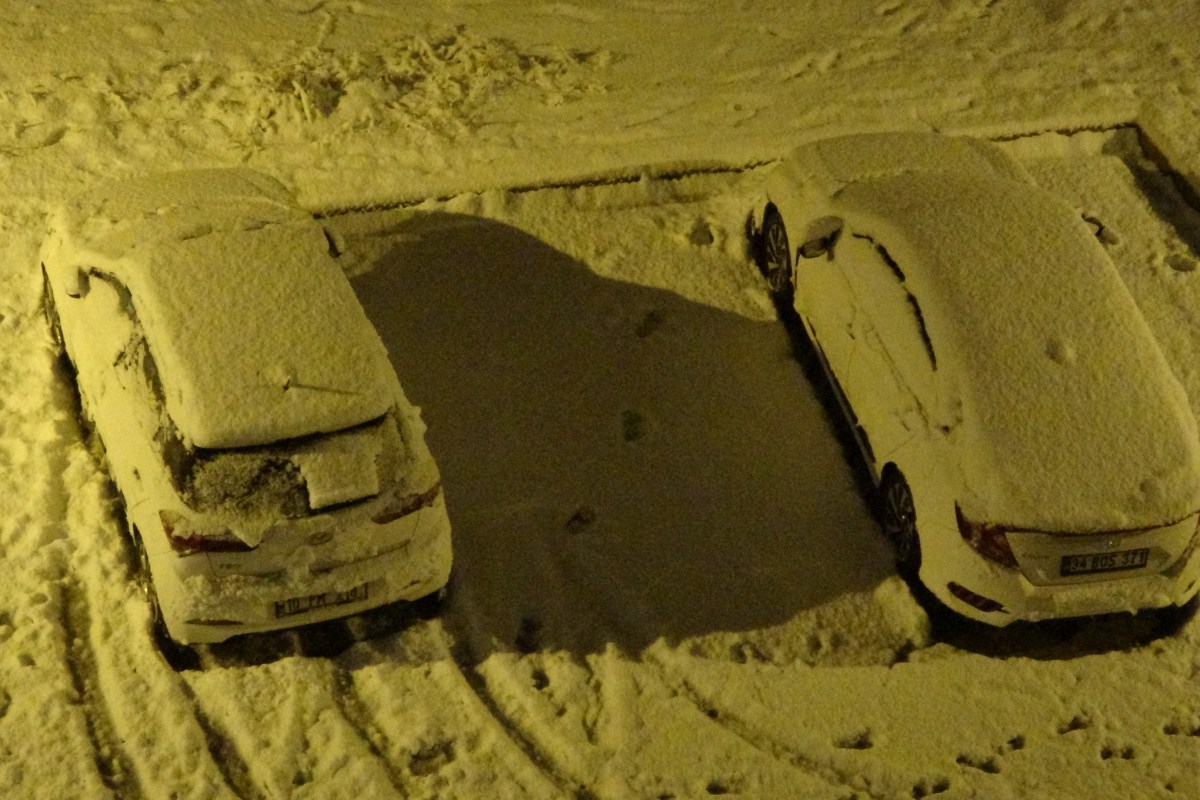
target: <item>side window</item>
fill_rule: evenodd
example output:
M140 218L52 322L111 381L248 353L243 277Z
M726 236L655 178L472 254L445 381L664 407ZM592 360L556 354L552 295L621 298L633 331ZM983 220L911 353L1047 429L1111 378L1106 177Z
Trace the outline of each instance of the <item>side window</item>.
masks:
M137 325L127 289L113 277L95 270L79 271L79 294L68 293L70 303L86 303L86 316L91 322L90 335L80 342L88 351L85 357L88 363L105 363L115 365L121 362L130 341L136 333Z
M902 363L909 362L902 356L917 347L927 359L927 367L937 370L937 356L919 300L912 292L902 267L883 244L864 234L854 233L853 237L872 248L874 262L878 269L870 269L862 276L877 325L881 327L888 347Z
M113 275L94 269L86 272L87 289L82 301L94 304L95 310L91 317L104 322L96 326L97 332L93 354L106 360L122 387L137 400L137 405L156 419L157 427L165 417L163 394L156 365L141 327L131 293L127 287Z

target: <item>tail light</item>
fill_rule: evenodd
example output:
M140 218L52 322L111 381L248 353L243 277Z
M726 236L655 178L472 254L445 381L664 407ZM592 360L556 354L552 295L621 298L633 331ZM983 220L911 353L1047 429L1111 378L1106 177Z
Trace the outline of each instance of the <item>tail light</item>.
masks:
M1018 562L1007 540L1005 529L1001 526L987 523L977 523L967 519L956 503L956 518L960 533L969 546L986 559L1010 568L1018 568Z
M378 524L386 524L416 511L421 508L429 506L434 503L442 489L440 481L423 493L393 496L387 505L372 517L372 521Z
M1181 554L1172 565L1163 571L1164 575L1173 578L1178 576L1188 564L1198 547L1200 547L1200 520L1198 520L1198 525L1193 535Z
M159 514L163 529L172 549L178 556L182 557L204 552L250 552L253 548L234 535L232 531L224 528L202 529L194 524L186 517L176 512L162 509Z
M1004 606L999 602L976 593L955 582L950 582L946 586L953 595L964 602L981 611L989 613L996 612L1008 613Z

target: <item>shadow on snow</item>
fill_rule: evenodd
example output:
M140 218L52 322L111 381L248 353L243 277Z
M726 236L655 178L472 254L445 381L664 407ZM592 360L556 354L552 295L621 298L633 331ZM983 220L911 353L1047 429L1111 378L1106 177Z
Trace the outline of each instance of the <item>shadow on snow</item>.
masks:
M658 290L607 279L535 238L500 223L446 214L419 215L398 231L405 241L352 284L385 343L407 393L422 409L430 445L441 467L454 529L456 586L449 612L477 650L563 648L578 654L602 651L609 642L635 653L656 639L770 627L847 591L870 589L892 572L890 552L870 515L807 382L792 360L788 337L777 323L756 322Z

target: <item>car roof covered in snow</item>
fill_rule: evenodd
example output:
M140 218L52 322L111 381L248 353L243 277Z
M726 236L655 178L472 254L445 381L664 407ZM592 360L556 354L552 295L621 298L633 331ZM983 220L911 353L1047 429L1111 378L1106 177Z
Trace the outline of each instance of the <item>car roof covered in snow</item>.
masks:
M1025 172L1019 164L991 143L972 137L948 136L930 132L893 132L856 134L817 140L798 147L783 163L792 180L800 184L816 188L830 197L848 184L870 180L880 180L913 172L953 174L994 174L1016 180L1026 180Z
M1081 531L1139 527L1184 517L1200 506L1200 453L1195 422L1184 393L1112 262L1077 211L1050 193L987 168L965 165L955 169L913 170L848 183L835 193L834 206L852 230L871 235L900 266L906 287L918 301L937 356L937 378L962 399L965 424L947 434L958 439L966 493L958 500L969 517L982 521L1041 530Z
M396 379L384 347L333 257L321 228L276 180L241 169L182 172L111 184L77 198L58 213L47 244L64 263L111 274L129 289L140 325L155 361L168 413L185 442L209 448L245 446L348 427L382 415L397 399Z

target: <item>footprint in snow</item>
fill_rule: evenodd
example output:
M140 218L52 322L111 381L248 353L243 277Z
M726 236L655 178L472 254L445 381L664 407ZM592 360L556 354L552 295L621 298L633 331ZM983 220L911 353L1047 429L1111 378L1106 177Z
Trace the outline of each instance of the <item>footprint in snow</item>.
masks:
M959 755L956 761L959 765L989 774L998 774L1001 770L1001 759L1010 753L1024 749L1026 744L1024 735L1017 735L995 749L995 754L987 754L983 755L964 753Z
M527 654L533 653L540 650L543 630L543 622L538 618L532 615L523 617L519 624L518 630L514 639L514 643L520 653Z
M737 780L730 780L714 779L709 781L705 788L707 794L716 796L730 794L740 794L744 788Z
M661 328L665 320L665 315L660 311L656 309L651 309L643 318L634 330L638 338L647 338Z
M990 774L999 774L1000 768L996 758L991 756L985 757L972 756L967 754L960 754L956 760L958 764Z
M1135 749L1131 746L1123 746L1105 745L1101 750L1100 754L1102 760L1120 759L1125 760L1131 760L1135 758L1136 754Z
M622 413L621 418L623 439L627 442L633 442L642 439L647 433L648 424L644 415L635 410L627 410Z
M446 740L428 746L413 754L410 760L409 767L412 773L417 776L425 776L433 774L454 761L456 757L454 741Z
M1192 725L1191 724L1183 725L1175 723L1169 723L1163 727L1163 733L1168 736L1181 736L1196 737L1200 736L1200 726Z
M715 236L711 227L706 221L698 219L688 235L688 239L691 244L697 246L707 246L712 245L715 241Z
M916 800L933 795L944 793L949 790L951 784L948 778L943 777L938 779L931 783L927 780L922 780L913 786L912 792L911 796Z
M846 735L839 738L834 741L834 747L840 749L844 749L865 750L873 747L873 743L870 728Z
M597 517L595 510L588 506L581 506L572 516L567 519L565 526L567 533L572 534L576 534L581 533L589 527L596 521Z
M1059 726L1058 732L1061 736L1072 732L1086 729L1090 727L1092 723L1090 716L1085 713L1080 713L1073 717L1070 721Z

